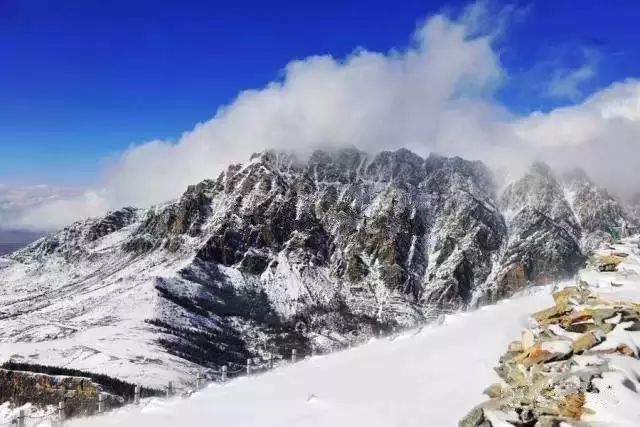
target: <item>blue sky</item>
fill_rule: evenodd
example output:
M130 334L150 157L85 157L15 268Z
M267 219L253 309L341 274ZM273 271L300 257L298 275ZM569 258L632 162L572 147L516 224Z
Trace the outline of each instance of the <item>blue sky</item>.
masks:
M461 10L469 2L381 1L264 2L260 1L221 2L217 1L77 0L56 1L36 0L0 0L0 183L19 185L41 183L64 185L90 184L98 177L102 162L130 145L155 138L175 139L201 121L211 118L219 106L230 102L240 90L262 87L279 76L283 66L293 59L326 53L341 58L359 47L382 52L406 46L416 25L432 13ZM496 97L509 109L519 114L580 101L583 96L610 83L640 74L640 60L635 51L640 44L640 9L633 0L616 2L555 0L531 3L516 2L519 11L496 42L501 61L509 76ZM543 83L581 68L588 67L575 93L550 94ZM494 2L497 9L504 5Z

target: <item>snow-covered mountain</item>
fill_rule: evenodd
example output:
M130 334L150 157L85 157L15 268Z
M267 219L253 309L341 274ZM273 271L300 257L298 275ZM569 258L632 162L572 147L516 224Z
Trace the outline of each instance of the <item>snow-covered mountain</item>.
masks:
M481 163L432 155L424 159L406 150L368 155L353 148L330 152L318 151L303 161L288 153L269 151L254 155L246 165L232 165L216 179L190 186L179 200L146 210L128 208L71 225L0 261L0 353L3 357L100 371L153 386L192 377L196 368L241 364L249 357L265 353L288 354L293 347L307 353L311 348L336 349L380 331L416 325L445 312L494 300L533 284L546 284L572 275L580 268L593 244L609 238L610 227L634 227L634 222L614 199L578 172L559 180L547 166L539 163L499 194L489 169Z
M570 331L559 337L548 330L565 331L558 325L543 327L532 317L539 311L550 313L560 299L552 297L553 292L576 286L580 280L594 298L578 315L574 312L574 322L595 327L595 322L584 322L584 311L611 310L602 300L633 304L640 300L640 250L637 238L627 240L603 251L603 255L613 252L629 254L615 272L601 272L594 267L582 269L576 278L559 284L529 288L515 296L470 312L446 315L442 324L432 324L382 338L373 338L367 344L326 356L318 356L259 375L243 377L226 384L214 383L187 399L147 399L140 406L131 405L99 417L70 421L69 426L98 427L159 427L181 425L251 426L274 427L278 426L321 427L456 426L471 409L487 400L485 393L495 395L495 387L487 388L490 384L506 384L500 374L504 369L505 352L532 333L545 332L547 340L567 340L584 336ZM516 404L526 407L538 402L541 409L546 402L550 420L538 420L537 425L557 425L634 427L640 419L638 400L640 389L639 330L622 316L614 316L601 323L610 324L611 334L603 341L594 342L590 351L578 350L568 359L559 358L546 364L542 362L512 377L529 385L546 379L544 385ZM461 426L477 425L503 427L535 424L518 422L518 415L527 413L508 405L494 407L483 405L489 418L469 418ZM580 420L568 419L558 424L557 407L548 405L548 400L572 396L584 384L590 385L582 394ZM577 304L579 300L567 297L566 304ZM615 348L623 343L624 355ZM571 362L571 370L561 369ZM541 374L545 366L554 368Z

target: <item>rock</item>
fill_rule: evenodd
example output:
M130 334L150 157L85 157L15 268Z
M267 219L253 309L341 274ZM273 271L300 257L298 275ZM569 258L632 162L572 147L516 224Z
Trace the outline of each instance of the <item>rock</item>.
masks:
M640 311L640 305L624 301L611 302L591 294L587 287L568 288L554 294L555 305L534 315L539 320L538 329L523 329L521 345L524 349L520 353L517 345L511 344L495 369L504 383L491 385L485 392L490 400L480 405L486 418L488 413L496 419L507 420L514 425L537 426L582 425L583 416L591 411L585 407L587 393L599 392L593 379L602 378L603 373L614 369L610 364L612 354L637 358L635 351L615 336L608 342L607 335L615 327L619 332L635 327ZM587 331L576 337L572 332L579 329ZM519 415L517 421L510 418L514 411ZM496 413L488 412L486 408L495 408Z
M524 266L519 262L518 262L506 268L500 283L499 288L506 294L511 294L519 291L523 289L527 286L527 278L525 274Z
M508 351L508 352L513 353L519 353L523 351L525 349L522 341L513 341L509 344Z
M586 295L584 290L580 287L567 287L560 291L553 293L553 297L556 307L559 312L564 312L568 311L573 307L577 305L585 302Z
M625 258L620 256L612 255L601 255L593 258L591 262L600 272L612 272L616 271L619 264L623 262Z
M530 316L539 324L544 326L553 323L557 323L562 316L570 310L566 309L560 309L556 306L554 306L535 313Z
M529 329L525 329L522 333L521 340L522 349L527 350L532 347L535 343L535 337L534 333L530 330Z
M560 358L564 358L572 354L572 345L569 340L565 340L559 339L560 340L544 341L541 342L541 350L549 353L553 355L553 360L557 360Z
M613 252L611 255L615 257L624 258L628 257L629 255L628 253L622 252Z
M558 340L554 341L545 341L536 343L521 355L513 359L513 360L527 367L538 364L565 359L571 355L572 351L572 347L570 341Z
M603 315L603 320L605 323L614 325L618 324L622 321L623 317L623 316L621 312L616 312L615 315L606 318L605 319ZM595 315L594 318L595 320Z
M594 332L589 332L582 335L574 341L572 345L572 349L574 353L581 353L585 351L590 349L604 340L603 336Z
M617 264L613 263L601 263L603 264L598 264L598 266L597 267L600 272L613 272L617 271Z
M483 425L485 421L484 412L481 407L477 407L472 410L464 417L458 422L458 427L484 427Z
M617 346L616 351L617 352L623 355L630 357L637 358L637 355L635 351L625 344L621 344Z
M593 329L596 327L593 317L593 312L589 309L582 309L582 310L569 313L557 319L557 323L569 332L574 332L583 333Z
M514 361L515 358L506 358L501 360L501 364L495 368L497 373L507 384L516 385L525 385L528 381L528 375L523 364L517 363L519 359Z
M239 265L240 270L248 273L256 275L260 275L266 268L269 263L269 259L268 255L264 253L257 250L251 249L246 252Z
M131 207L127 207L120 210L107 213L106 216L92 224L87 231L86 240L91 242L121 229L134 223L138 218L139 211L136 209Z
M560 402L559 407L559 411L560 415L574 420L580 420L585 410L584 407L586 400L584 393L578 393L576 394L568 395Z
M500 397L504 394L505 390L505 386L504 388L502 384L495 383L490 386L482 392L491 398L496 398Z

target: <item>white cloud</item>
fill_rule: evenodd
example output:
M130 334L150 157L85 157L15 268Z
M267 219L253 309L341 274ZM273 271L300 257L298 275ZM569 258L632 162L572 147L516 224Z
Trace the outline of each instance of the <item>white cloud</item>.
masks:
M560 66L562 59L557 59L555 64L552 64L551 78L546 88L546 95L550 97L575 101L584 96L584 86L596 76L599 60L599 56L595 50L575 47L571 50L567 47L561 50L563 56L569 55L572 50L574 55L580 55L582 62L581 66L574 67L566 67Z
M570 166L579 166L584 168L599 182L625 197L629 196L640 189L640 178L638 174L638 159L640 159L640 81L632 79L617 83L597 92L579 104L557 109L547 113L536 113L517 121L514 125L518 138L527 146L532 148L538 155L557 167Z
M0 228L13 229L47 229L56 228L78 219L101 214L107 209L104 198L94 192L79 188L59 187L44 185L24 186L18 187L0 184Z
M189 184L214 176L229 163L246 160L251 153L267 148L287 148L302 149L329 144L354 144L372 150L405 146L422 153L433 150L450 152L468 143L459 137L460 129L482 132L487 116L501 110L486 101L501 81L503 72L488 35L470 36L463 21L455 22L439 14L429 20L415 32L412 46L404 51L393 51L384 54L359 49L342 61L329 56L317 56L291 62L285 67L283 80L270 84L262 90L242 92L233 103L219 110L215 117L183 135L177 143L155 141L131 148L109 166L105 179L106 196L110 206L156 203L176 196ZM473 113L460 118L460 111Z
M130 148L106 167L102 186L79 196L67 197L58 195L52 200L29 204L13 222L32 227L58 227L72 220L126 205L146 206L176 197L190 184L215 176L230 163L245 161L251 153L268 148L280 148L306 150L317 146L351 144L373 151L406 147L424 156L432 151L486 161L493 166L508 166L513 173L536 157L560 166L582 166L619 191L639 187L635 172L640 138L640 84L635 81L624 82L598 92L579 104L525 117L516 117L494 100L495 91L506 75L493 44L499 31L491 31L480 2L463 12L457 20L441 14L433 16L416 30L410 48L381 53L359 49L343 60L327 56L316 56L292 62L285 67L282 79L271 83L262 89L242 92L231 104L220 109L212 119L198 125L175 142L153 141ZM571 97L589 75L589 71L576 71L558 77L555 91ZM502 29L507 15L501 11L498 15Z
M547 94L550 96L560 98L567 98L573 100L577 99L582 95L581 86L590 80L595 76L595 70L593 66L588 64L572 70L556 70L552 77L547 90Z

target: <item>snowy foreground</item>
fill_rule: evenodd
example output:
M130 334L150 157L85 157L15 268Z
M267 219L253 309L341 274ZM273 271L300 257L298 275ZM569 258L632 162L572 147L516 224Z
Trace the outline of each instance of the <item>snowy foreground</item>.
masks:
M107 426L168 426L191 425L242 426L385 426L454 426L467 411L482 400L482 391L498 378L493 369L501 353L528 323L527 313L543 308L552 302L549 288L537 288L535 294L516 298L474 312L447 316L443 326L430 326L390 339L379 339L352 350L314 358L258 376L238 379L225 385L213 384L190 399L152 400L141 408L127 408L116 413L89 420L79 420L71 425Z
M375 339L360 347L326 356L319 356L257 376L237 379L224 385L213 384L189 398L153 399L98 417L74 420L64 425L79 426L193 426L203 425L226 426L349 426L385 427L396 426L454 426L473 407L485 399L482 393L485 387L499 380L493 369L511 341L518 339L523 328L530 326L529 314L552 305L551 287L540 287L500 303L471 312L447 316L443 325L432 325L391 338ZM640 301L640 252L637 241L629 240L615 248L631 254L615 273L603 273L584 270L580 275L604 298ZM640 396L628 388L615 386L615 381L624 382L628 372L636 366L618 368L627 374L609 377L613 387L590 404L597 413L586 419L599 425L640 426ZM611 281L622 286L612 288Z
M498 378L492 368L507 345L527 324L526 312L547 306L551 301L548 290L539 289L536 295L518 298L471 313L448 316L443 326L429 327L400 336L393 340L379 339L349 351L314 358L255 377L238 379L225 385L214 384L189 399L154 400L142 409L137 408L91 420L78 421L76 425L161 426L196 425L237 426L381 426L454 426L465 413L482 399L482 390Z

